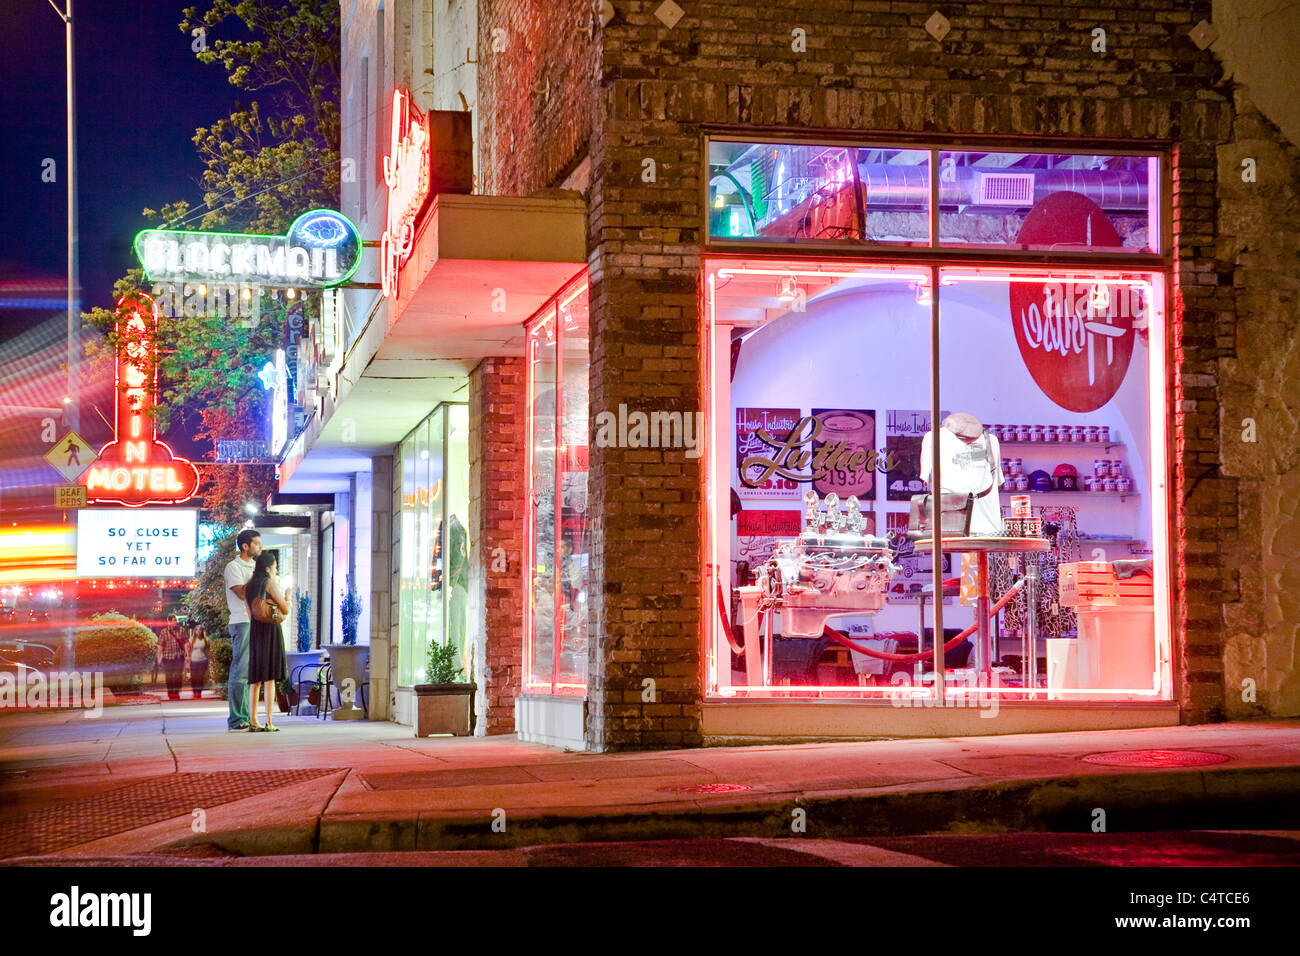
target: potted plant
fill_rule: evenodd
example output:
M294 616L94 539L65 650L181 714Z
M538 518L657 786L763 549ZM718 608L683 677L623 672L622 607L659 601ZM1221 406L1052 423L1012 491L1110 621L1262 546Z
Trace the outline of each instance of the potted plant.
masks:
M426 673L427 683L415 684L414 689L417 700L415 736L421 737L437 734L468 735L473 733L475 722L473 702L477 689L476 682L465 682L463 670L456 664L456 647L450 642L444 645L432 640L428 650Z
M290 714L292 706L296 697L296 692L291 690L288 678L287 677L276 682L276 700L280 713L285 714Z
M324 652L319 648L312 648L313 638L311 622L312 599L307 591L298 591L296 595L296 650L286 653L287 681L286 697L291 708L299 705L299 685L305 680L314 680Z
M334 719L360 719L367 716L367 709L363 707L362 688L369 680L369 646L357 645L358 623L362 610L360 597L354 588L349 577L346 582L343 600L340 605L343 631L343 644L330 644L327 649L332 667L332 681L341 702L341 706L331 711Z

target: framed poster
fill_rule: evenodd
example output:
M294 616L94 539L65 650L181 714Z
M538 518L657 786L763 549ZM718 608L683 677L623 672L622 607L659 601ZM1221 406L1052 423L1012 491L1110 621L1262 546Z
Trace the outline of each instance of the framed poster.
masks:
M743 463L748 459L772 459L778 454L781 443L800 423L804 417L803 412L796 408L736 408L736 461L738 494L743 500L801 499L808 484L785 476L771 474L764 478L762 465L752 463L746 468ZM759 436L760 431L776 443L775 445Z
M854 494L862 501L875 500L876 442L876 414L874 410L856 409L825 409L813 408L812 413L817 423L817 437L812 443L814 466L813 474L824 472L812 480L812 488L820 497L834 491L842 501ZM832 446L819 457L822 447L828 445ZM820 469L815 466L819 460L823 463Z
M925 483L920 480L919 462L923 438L930 429L930 410L890 410L886 411L886 430L885 435L887 459L893 466L888 471L886 477L887 501L909 501L912 495L924 492L926 488Z

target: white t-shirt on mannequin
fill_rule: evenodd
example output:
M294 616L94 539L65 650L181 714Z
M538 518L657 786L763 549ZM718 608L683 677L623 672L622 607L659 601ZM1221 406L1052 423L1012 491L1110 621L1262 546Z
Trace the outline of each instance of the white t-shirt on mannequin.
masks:
M967 443L946 428L939 428L940 444L942 493L974 494L978 496L992 485L992 492L975 500L970 529L973 535L990 535L999 533L1004 529L998 492L1003 480L1000 462L1000 449L998 439L986 431L971 443ZM932 458L932 432L926 432L921 445L919 478L930 484Z

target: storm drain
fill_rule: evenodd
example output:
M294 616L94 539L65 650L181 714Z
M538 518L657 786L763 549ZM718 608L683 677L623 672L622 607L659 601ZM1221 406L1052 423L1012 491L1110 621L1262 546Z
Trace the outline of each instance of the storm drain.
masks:
M206 809L274 791L284 787L338 772L344 768L311 768L307 769L168 774L35 811L17 819L0 822L0 858L49 853L184 815L198 808Z
M1083 761L1095 764L1108 766L1154 768L1159 769L1205 766L1222 763L1230 759L1228 755L1212 752L1171 750L1139 750L1133 751L1104 752L1083 757Z
M754 787L747 785L724 783L711 783L707 784L674 786L659 788L659 792L691 794L723 794L750 791Z

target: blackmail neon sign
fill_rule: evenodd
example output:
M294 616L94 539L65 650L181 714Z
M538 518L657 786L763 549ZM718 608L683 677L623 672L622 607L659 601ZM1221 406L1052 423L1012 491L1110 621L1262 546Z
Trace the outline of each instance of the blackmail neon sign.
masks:
M303 214L293 222L285 236L151 229L140 232L134 240L134 251L150 281L255 285L267 288L324 288L342 284L352 277L361 262L362 241L355 225L339 212L319 208Z
M114 439L101 447L98 458L82 479L87 489L87 502L120 504L131 508L154 504L176 505L195 497L199 480L194 464L175 454L171 448L157 437L156 424L149 412L157 400L157 370L149 371L155 349L157 318L154 300L141 294L122 298L117 305L116 333L129 337L126 344L118 348L115 370Z
M400 269L412 251L417 220L429 196L431 187L430 128L428 114L422 114L411 105L408 92L397 90L393 94L389 152L383 163L385 181L388 187L388 202L386 227L381 240L381 287L384 295L397 297Z

